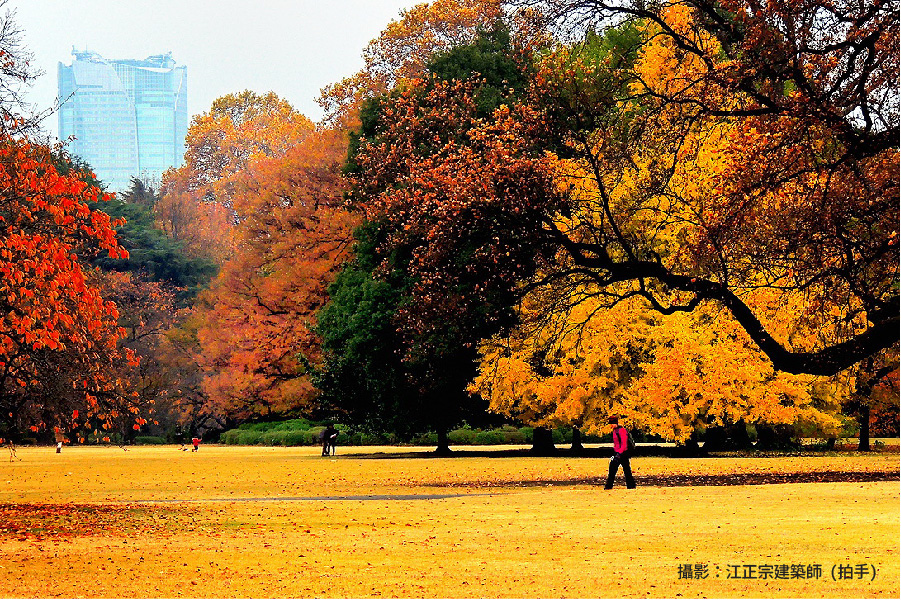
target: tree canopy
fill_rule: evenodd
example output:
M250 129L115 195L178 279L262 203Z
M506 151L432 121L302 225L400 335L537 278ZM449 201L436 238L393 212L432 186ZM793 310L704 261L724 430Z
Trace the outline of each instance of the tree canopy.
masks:
M898 341L898 251L897 124L892 112L897 96L889 83L897 80L897 15L881 3L870 12L847 5L855 26L789 41L777 25L792 14L798 28L818 28L819 7L772 4L755 11L736 4L723 9L692 1L607 8L603 3L549 3L546 7L569 19L595 17L598 24L615 12L629 20L613 32L635 27L639 36L621 35L619 44L635 40L638 46L599 48L577 44L536 56L537 72L528 96L498 107L490 119L474 119L473 96L462 81L442 87L426 79L404 88L381 108L378 135L365 140L356 159L369 218L391 222L390 244L410 245L410 269L423 285L413 318L426 322L434 311L485 304L497 293L522 293L539 286L606 297L609 305L637 295L663 315L692 310L709 300L724 307L780 372L832 375ZM804 297L803 308L785 331L775 330L748 300L759 289ZM844 88L854 87L850 106Z
M355 263L349 264L330 292L332 299L322 312L318 328L323 336L324 364L318 379L326 401L364 424L383 423L402 436L415 427L438 430L440 450L447 450L444 435L451 425L484 411L478 398L467 397L464 386L474 376L477 341L497 330L497 322L511 318L511 298L496 298L480 307L460 304L423 314L418 297L442 295L452 303L462 295L448 286L439 291L412 271L415 245L424 233L420 230L399 231L391 216L374 208L380 195L399 186L420 158L428 161L431 153L463 135L477 121L491 115L496 108L524 90L527 77L508 29L499 20L489 28L478 28L472 42L438 53L425 66L427 76L422 87L412 87L364 102L360 130L353 138L347 169L356 184L350 194L350 206L369 220L366 228L359 230ZM476 173L449 172L435 188L439 195L453 179L471 183ZM374 145L397 154L390 159L369 157L366 149ZM453 112L443 105L449 98L462 93L465 98ZM395 115L409 111L416 126L406 128L413 121L397 121ZM484 229L464 233L481 239ZM352 330L348 323L359 323L360 331ZM360 373L353 373L353 363L360 365ZM437 204L419 206L425 212ZM405 157L402 166L394 159ZM465 250L457 260L466 260Z
M103 269L134 273L155 282L163 282L179 290L178 294L183 304L215 277L218 267L210 258L193 257L187 254L180 243L165 235L155 224L154 209L160 199L153 190L137 179L133 179L130 190L105 203L92 205L96 210L101 210L121 223L116 229L118 242L129 252L126 258L113 259L101 256L93 262Z
M425 73L427 63L436 55L472 42L479 28L489 29L502 14L500 0L432 0L402 11L399 19L391 22L363 51L364 67L355 74L323 88L318 101L325 112L325 122L331 126L350 128L356 127L362 103L383 95L413 79L420 77Z
M342 208L340 167L347 145L340 132L321 131L310 135L279 157L256 159L234 179L234 211L242 216L232 230L235 249L198 305L200 358L206 372L204 386L212 404L220 414L239 419L294 410L308 406L314 394L305 361L318 361L318 340L313 330L315 312L325 303L326 291L347 255L355 219Z
M645 35L636 64L623 75L629 83L628 93L608 106L609 122L586 129L577 126L592 107L569 103L563 134L578 168L563 177L562 184L577 186L587 178L596 192L579 196L578 209L600 217L549 228L566 255L568 273L603 288L630 281L629 293L639 294L661 312L691 310L707 299L721 303L780 371L831 375L898 341L898 93L898 13L893 3L770 3L760 6L739 1L720 3L688 0L651 5L577 2L535 3L567 23L595 24L618 16L640 25ZM797 323L821 330L819 339L796 344L770 329L744 298L758 288L804 293L807 301ZM547 73L544 99L569 99L583 82L557 70ZM704 169L716 173L707 179L697 177Z
M89 207L103 197L101 190L82 181L76 173L65 175L58 174L49 148L4 136L0 141L0 327L0 422L4 436L30 429L37 433L66 435L85 425L109 430L120 415L129 415L138 421L143 419L130 401L131 395L125 383L114 376L117 365L138 361L131 351L118 349L117 343L125 333L117 324L119 313L115 305L102 297L96 275L81 256L102 252L115 259L128 257L117 241L114 228L118 223L104 213Z
M864 424L898 414L884 398L896 389L899 328L898 2L697 0L437 0L405 10L364 51L364 68L322 91L323 123L316 126L277 94L246 91L224 96L191 122L184 165L165 173L159 194L139 181L117 199L109 199L87 165L27 138L33 124L17 92L34 74L8 17L0 30L0 272L0 436L32 426L44 436L144 428L154 400L177 421L216 417L221 423L325 411L355 426L411 436L429 428L442 434L459 422L486 418L483 408L538 427L570 425L598 433L612 413L651 433L683 443L706 429L728 426L793 427L835 435L840 407Z

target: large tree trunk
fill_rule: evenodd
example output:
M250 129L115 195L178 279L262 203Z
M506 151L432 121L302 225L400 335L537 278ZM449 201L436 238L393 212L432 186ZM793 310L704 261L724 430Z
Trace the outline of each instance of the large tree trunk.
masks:
M442 425L438 427L437 433L438 437L438 441L435 453L440 456L449 456L453 454L449 447L447 431L447 427Z
M44 423L49 424L46 428L39 431L34 436L39 444L49 444L56 443L56 437L55 430L52 424L56 423L56 419L50 410L45 409L42 413L42 419Z
M752 442L747 430L747 425L743 419L741 419L729 429L731 438L736 448L740 450L753 448Z
M868 404L876 385L896 368L896 363L892 362L876 369L875 357L870 357L862 368L862 374L858 377L857 386L853 396L857 409L860 432L858 451L870 451L870 408Z
M571 454L580 454L584 451L584 447L581 440L581 435L580 430L576 427L572 427L572 439Z
M796 448L796 444L792 442L793 431L791 427L783 425L766 425L758 424L756 428L758 434L756 448L759 450L784 450Z
M861 404L859 411L859 423L860 429L858 451L870 451L870 410L869 406L865 404Z
M671 451L671 456L676 457L699 457L707 454L706 441L704 444L703 450L699 442L699 437L697 433L693 433L691 437L682 444L677 444L675 448Z
M543 427L535 427L533 430L533 444L530 450L530 454L538 456L550 456L556 454L556 448L554 444L551 430Z

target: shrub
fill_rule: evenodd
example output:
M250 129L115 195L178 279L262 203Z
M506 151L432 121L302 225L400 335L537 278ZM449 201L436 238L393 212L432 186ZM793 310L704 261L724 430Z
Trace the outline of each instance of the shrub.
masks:
M506 425L497 431L501 436L504 444L526 444L527 440L525 434L519 429L510 425Z
M480 445L496 445L505 443L504 437L502 432L498 430L490 430L486 431L479 431L475 433L474 443Z
M282 431L301 431L308 430L312 426L311 422L306 419L292 419L287 421L269 424L271 430Z
M552 439L552 443L559 444L566 443L567 441L566 437L563 430L559 429L552 429L551 432ZM571 442L571 430L566 430L569 434L569 442Z
M412 442L414 445L421 446L436 446L438 442L438 438L437 433L433 432L430 432L422 434L413 437Z
M269 430L261 433L259 444L267 446L281 446L285 445L285 437L287 432L283 430Z
M237 445L237 438L240 432L239 430L235 429L231 429L222 433L221 432L219 442L228 445Z
M449 444L458 445L471 445L475 443L476 432L467 428L453 430L448 433L448 440Z
M239 425L238 429L244 431L248 431L261 432L271 428L272 423L261 422L263 423L246 423Z
M310 432L306 430L293 430L284 432L283 444L286 446L295 446L310 445L312 442Z
M318 445L325 425L313 425L308 419L292 419L288 421L263 423L244 423L237 428L223 432L220 436L220 442L229 445L253 445L286 446ZM448 443L454 445L526 445L532 443L533 428L508 425L488 430L474 429L466 423L461 427L448 432ZM338 434L337 445L342 446L394 445L407 441L392 433L378 433L354 431L343 425L337 423ZM409 442L418 446L437 446L438 437L436 432L426 432L413 437ZM572 428L560 428L551 431L554 444L572 443ZM587 436L583 436L583 442L588 441Z
M366 446L379 445L385 445L385 438L380 435L381 434L366 433L361 434L360 445Z
M167 443L165 438L157 436L136 436L135 439L135 445L163 445Z
M236 438L236 445L259 445L262 435L262 434L259 430L240 430Z

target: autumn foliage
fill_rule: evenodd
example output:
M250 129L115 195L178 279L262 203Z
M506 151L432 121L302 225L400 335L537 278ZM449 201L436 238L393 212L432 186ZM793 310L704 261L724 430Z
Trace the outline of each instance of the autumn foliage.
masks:
M722 304L779 371L831 375L897 340L897 147L885 134L892 123L884 73L896 60L883 46L898 31L883 23L883 14L861 15L861 24L878 43L873 59L880 65L845 72L814 55L804 69L759 70L767 33L774 34L769 13L728 19L711 17L700 4L687 2L660 9L622 10L634 16L632 45L566 48L541 57L531 94L478 123L458 125L456 115L466 110L467 94L458 92L437 103L430 82L409 85L383 107L380 136L362 143L359 163L370 166L359 178L367 203L394 223L395 236L412 247L411 271L426 287L443 281L458 289L461 278L470 278L466 302L474 306L498 291L543 286L577 290L583 287L614 300L638 295L663 314L692 310L709 299ZM803 307L787 331L774 330L749 299L761 288L804 296ZM826 69L869 90L855 96L870 118L857 124L846 104L833 104L818 70ZM525 171L506 184L492 169L515 169L518 154L532 152ZM836 55L853 62L859 32L853 31ZM751 41L720 35L740 28L759 35ZM448 125L431 140L420 137L439 119ZM807 60L802 48L778 46L782 55ZM521 252L539 259L531 270L525 260L506 260ZM592 3L562 3L595 15ZM505 227L526 220L532 228ZM550 245L555 254L535 252ZM528 181L545 183L523 190ZM473 246L472 231L482 233Z
M363 52L364 68L321 92L325 126L316 126L275 93L229 93L191 122L184 165L165 174L160 197L143 207L172 242L167 249L221 270L200 296L148 279L135 261L126 273L97 273L84 266L100 252L110 257L94 264L125 269L114 229L121 224L95 209L102 195L86 176L56 170L47 149L6 135L2 140L0 389L5 427L82 432L144 424L151 400L168 399L167 409L195 421L202 414L231 421L314 410L316 368L329 411L384 424L413 413L441 431L485 399L495 412L535 425L570 425L596 432L611 413L655 435L682 443L713 427L737 425L784 426L835 436L840 406L864 423L894 418L888 404L897 382L898 302L898 16L893 3L675 0L661 3L566 0L437 0L405 10Z
M209 111L195 117L189 127L186 143L185 165L164 174L161 201L155 209L157 220L163 230L197 256L211 257L220 263L230 256L231 249L228 231L235 221L234 205L240 185L239 180L254 161L283 156L313 131L313 124L284 100L271 92L259 95L248 90L238 94L229 94L215 100Z
M349 251L352 229L357 220L342 208L340 165L347 147L342 133L326 130L311 135L280 157L257 160L234 178L235 199L233 209L240 219L233 230L235 252L199 303L201 362L207 373L204 386L216 411L233 419L281 412L307 404L314 394L304 362L318 360L318 340L312 332L315 312L325 303L326 290Z
M375 98L424 75L428 61L437 54L473 42L480 28L489 29L503 13L500 0L436 0L401 11L400 18L391 22L363 51L364 67L354 75L325 87L318 100L325 113L325 121L331 125L345 128L358 126L358 113L364 101Z
M888 5L770 3L761 8L734 1L723 5L691 0L658 4L563 1L513 3L542 12L561 42L548 49L531 36L513 36L518 72L531 78L524 92L508 79L488 112L478 103L487 71L463 68L444 78L438 62L426 63L434 72L406 80L366 104L351 161L354 205L382 228L382 275L402 269L415 290L399 311L398 326L437 343L419 349L440 356L443 331L466 331L455 339L463 346L494 330L475 390L491 400L496 410L531 423L597 426L607 414L629 415L637 426L681 442L708 427L746 422L803 427L826 434L838 430L834 415L860 379L847 368L898 343L898 279L897 16ZM520 327L511 330L503 309L519 302Z
M836 437L842 423L835 417L841 403L851 395L852 385L850 377L830 378L780 373L758 351L746 333L710 302L692 312L663 317L636 297L606 309L599 297L584 297L551 321L531 318L548 299L538 294L522 304L522 324L511 336L499 336L483 344L480 372L470 389L488 399L492 410L525 422L548 427L571 425L590 433L605 434L608 416L621 416L626 425L681 444L701 437L707 429L740 423L759 427L790 426L808 434Z
M570 64L552 60L539 77L540 101L552 111L574 170L562 173L561 184L575 188L576 221L551 228L554 235L562 234L569 274L585 270L600 288L624 283L661 312L690 310L706 299L722 303L780 371L831 375L897 341L897 197L897 67L898 14L885 2L872 5L779 2L760 7L742 2L719 4L691 0L652 6L571 1L536 3L565 20L584 24L606 18L625 20L640 33L633 61L619 61L613 75L620 82L601 106L581 101L605 77L583 76L578 66L598 59L576 49L565 55ZM804 293L805 304L794 326L819 331L820 340L787 340L769 327L746 299L757 288ZM615 52L601 58L600 66L618 60Z
M131 351L121 351L116 344L125 332L118 325L119 312L113 303L103 298L95 275L84 263L84 257L102 252L114 258L126 255L117 243L112 221L105 213L90 209L87 203L99 201L103 192L79 179L76 174L59 175L46 147L7 138L0 141L0 303L0 421L12 431L30 428L35 432L56 431L63 435L86 425L108 429L119 415L129 415L126 386L112 374L118 364L137 361Z
M538 226L547 210L562 206L536 143L536 131L542 131L539 117L526 106L515 111L502 105L489 121L478 117L475 86L467 82L419 81L420 87L403 92L393 104L384 107L377 135L364 140L357 162L361 171L355 196L369 220L384 223L388 232L385 247L406 248L412 257L407 270L414 278L414 300L407 315L409 328L423 333L453 322L455 327L465 327L465 316L497 295L501 304L514 301L510 291L520 277L534 268L537 260L550 252ZM504 208L497 207L498 198L503 198Z

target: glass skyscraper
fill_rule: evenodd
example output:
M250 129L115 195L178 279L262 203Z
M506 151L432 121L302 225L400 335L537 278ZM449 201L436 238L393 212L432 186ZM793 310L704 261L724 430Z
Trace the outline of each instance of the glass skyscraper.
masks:
M58 63L58 91L61 104L59 112L59 135L62 140L73 138L68 151L86 160L110 191L122 191L129 188L131 178L136 176L155 183L166 169L180 166L183 160L187 127L187 86L185 66L177 66L170 53L152 56L142 60L108 60L93 52L73 50L74 61L69 66Z

